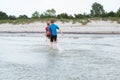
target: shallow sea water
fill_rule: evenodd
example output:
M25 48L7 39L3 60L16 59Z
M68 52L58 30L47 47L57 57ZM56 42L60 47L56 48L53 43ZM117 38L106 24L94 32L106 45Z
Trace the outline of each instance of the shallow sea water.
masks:
M59 45L58 49L53 49L45 42L45 38L43 35L37 36L6 36L4 35L0 36L0 80L119 80L120 78L120 35L104 35L84 34L68 34L63 37L62 38L59 34L58 38L58 41Z

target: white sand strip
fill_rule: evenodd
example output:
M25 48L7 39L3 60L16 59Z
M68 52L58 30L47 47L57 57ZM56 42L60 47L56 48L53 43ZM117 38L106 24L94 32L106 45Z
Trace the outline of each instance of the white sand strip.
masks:
M117 22L105 21L92 21L86 25L82 25L79 23L72 24L72 22L66 23L56 22L57 25L61 27L59 28L61 28L63 32L70 33L120 33L120 24L115 23ZM4 24L0 24L0 32L44 32L46 24L46 23L39 22L36 22L28 24L21 25L23 24L18 25L8 24L10 23Z

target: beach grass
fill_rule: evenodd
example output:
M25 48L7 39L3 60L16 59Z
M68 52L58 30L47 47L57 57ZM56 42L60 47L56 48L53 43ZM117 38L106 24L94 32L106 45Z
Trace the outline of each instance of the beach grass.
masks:
M8 23L13 24L27 24L32 23L38 21L44 22L48 20L46 19L18 19L16 20L0 20L0 24Z
M73 24L78 23L76 22L83 24L81 25L86 25L89 21L90 23L89 19L76 19L72 20L72 22Z
M56 21L59 21L63 23L68 22L72 22L72 24L78 23L76 22L83 24L81 25L86 25L88 23L92 20L99 20L108 21L109 20L113 22L114 21L115 21L120 24L120 19L116 17L110 17L106 18L94 17L96 18L92 18L78 19L56 19ZM23 19L9 20L0 20L0 24L8 23L13 24L27 24L32 23L38 21L42 22L46 22L46 21L50 20L50 18L46 18L42 19L38 18L39 19Z

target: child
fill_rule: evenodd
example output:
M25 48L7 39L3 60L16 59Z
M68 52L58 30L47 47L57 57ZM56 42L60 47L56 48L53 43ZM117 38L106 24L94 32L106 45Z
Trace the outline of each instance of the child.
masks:
M54 24L54 22L55 20L52 19L50 22L51 22L51 24L48 28L48 30L51 34L50 40L52 48L53 46L52 47L54 41L55 44L56 42L57 44L57 28L59 30L62 35L64 34L62 32L56 24Z
M50 41L51 34L48 30L49 25L50 27L50 22L48 20L47 25L45 28L45 35L47 39L46 41L48 41L46 42Z

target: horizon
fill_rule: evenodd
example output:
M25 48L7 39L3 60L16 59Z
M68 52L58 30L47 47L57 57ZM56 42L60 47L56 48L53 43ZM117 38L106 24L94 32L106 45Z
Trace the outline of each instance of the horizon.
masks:
M23 1L24 0L19 1L13 0L10 1L6 0L1 0L0 7L1 7L0 11L2 11L8 14L9 15L13 15L17 16L22 15L28 15L26 16L31 17L34 12L37 11L41 14L42 13L49 9L53 9L51 8L55 9L56 13L56 14L65 13L73 15L76 14L82 14L84 13L89 14L91 9L92 4L96 2L101 4L102 5L103 5L105 11L108 12L112 11L116 12L120 7L120 5L119 7L120 1L118 0L114 1L104 0L106 1L96 0L83 0L85 1L81 0L83 1L75 0L77 1L71 0L72 1L66 0L67 1L60 0L62 1L54 0L50 0L52 1L47 0L43 0L39 1L35 0L31 0L27 1L29 0Z

